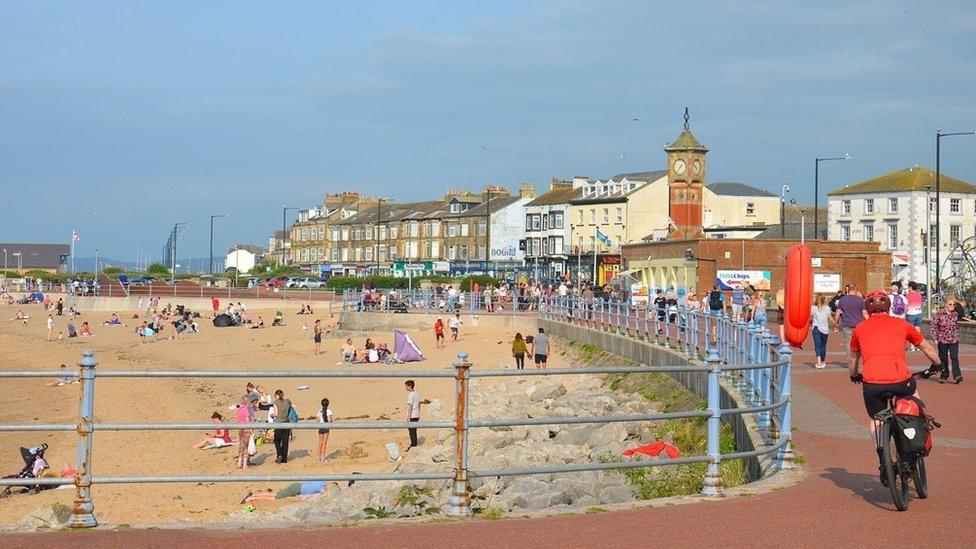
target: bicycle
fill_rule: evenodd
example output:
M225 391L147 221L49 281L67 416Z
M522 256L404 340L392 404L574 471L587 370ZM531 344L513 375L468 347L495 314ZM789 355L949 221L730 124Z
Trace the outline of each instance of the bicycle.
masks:
M895 395L887 393L887 407L873 417L880 423L875 433L877 447L882 449L881 456L881 466L885 472L886 484L890 490L897 511L906 511L910 500L910 491L909 480L914 486L919 499L928 498L928 488L924 458L924 454L913 453L903 456L898 448L895 429ZM933 365L929 369L911 374L913 378L928 378L941 370L941 366ZM931 419L933 427L941 427L939 423Z

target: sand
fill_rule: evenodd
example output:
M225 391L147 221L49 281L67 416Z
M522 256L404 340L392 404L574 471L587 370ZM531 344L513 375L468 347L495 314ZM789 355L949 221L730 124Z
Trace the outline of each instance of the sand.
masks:
M327 334L322 345L323 355L314 357L311 325L317 317L333 330L339 317L298 316L294 310L286 311L286 326L256 330L237 328L214 329L205 318L202 333L189 335L184 341L163 339L142 346L133 331L133 312L119 312L129 327L100 326L110 313L84 313L74 324L86 320L93 325L94 337L46 341L45 315L39 305L21 306L33 317L26 326L9 321L18 307L0 305L0 345L3 370L54 371L64 362L73 370L84 348L94 349L99 370L330 370L348 368L337 364L340 344L350 335L360 347L367 336L393 346L393 333ZM238 402L248 379L149 379L127 378L96 381L95 412L97 422L208 422L215 410L231 421L234 412L228 407ZM245 492L284 486L280 483L214 483L205 485L204 484L96 485L92 490L96 517L104 523L137 525L185 520L204 522L218 520L241 508L240 501ZM210 450L191 449L203 436L203 432L161 431L157 432L98 432L94 440L94 475L235 475L236 446ZM249 474L300 474L316 472L385 471L392 469L384 445L394 441L404 448L408 440L406 431L332 431L329 444L330 463L316 462L317 431L295 431L288 464L274 464L274 445L260 446ZM252 379L254 383L272 391L281 388L303 418L314 416L322 398L327 398L337 419L368 416L367 421L404 418L406 395L402 379ZM0 423L73 423L77 420L80 386L46 387L51 378L3 379L4 406L0 408ZM355 365L358 369L449 370L458 351L467 351L474 368L513 367L509 344L513 333L495 328L474 328L462 325L460 341L435 350L432 332L411 333L425 354L427 360L406 365ZM56 470L74 460L77 436L74 432L0 433L0 475L16 474L23 465L17 448L48 443L47 462ZM56 502L72 504L74 488L0 499L0 526L8 526L33 510ZM454 397L452 379L419 379L417 388L423 398L443 401L449 410ZM55 316L55 335L64 330L69 318ZM525 335L534 329L534 319L526 317ZM552 365L563 365L557 353ZM309 390L296 390L298 385L310 385Z

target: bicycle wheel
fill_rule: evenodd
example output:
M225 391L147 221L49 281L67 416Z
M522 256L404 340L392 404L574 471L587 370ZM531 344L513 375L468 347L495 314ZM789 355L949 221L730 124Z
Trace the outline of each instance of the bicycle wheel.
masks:
M915 465L913 468L913 479L918 497L923 500L928 497L928 490L926 473L924 461L924 456L920 455L915 458Z
M909 492L907 482L907 475L903 474L903 463L897 450L895 438L890 423L886 421L882 425L881 429L882 451L882 460L895 507L901 512L907 509L909 498Z

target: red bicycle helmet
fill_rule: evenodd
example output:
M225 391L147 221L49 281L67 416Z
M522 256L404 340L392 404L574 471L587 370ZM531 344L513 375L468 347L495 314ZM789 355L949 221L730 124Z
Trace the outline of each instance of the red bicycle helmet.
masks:
M870 315L878 313L888 313L891 307L891 301L889 296L886 292L879 290L872 292L864 299L864 310Z

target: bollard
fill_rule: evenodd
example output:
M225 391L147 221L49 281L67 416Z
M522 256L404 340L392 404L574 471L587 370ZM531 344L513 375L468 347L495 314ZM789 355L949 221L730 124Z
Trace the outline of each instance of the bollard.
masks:
M80 368L81 392L79 416L77 426L77 430L79 437L76 456L76 467L78 472L75 481L77 491L72 514L67 525L72 528L92 528L98 525L93 513L94 507L92 503L90 493L92 474L91 457L92 459L94 377L96 364L93 350L87 349L83 351L82 361L77 364Z
M791 414L791 377L792 349L787 342L783 342L778 349L778 354L781 359L785 360L783 375L781 381L781 398L787 402L783 407L780 431L787 439L786 445L779 450L777 464L780 469L791 469L795 468L795 457L792 449Z
M455 468L452 493L445 511L448 516L462 517L471 515L471 498L468 489L468 396L469 370L471 365L468 361L468 354L464 352L459 352L454 366L456 370L455 387L456 406L455 411Z
M720 449L720 431L721 411L719 378L721 371L722 360L715 347L710 347L706 361L710 368L707 379L707 398L710 415L707 420L707 449L710 459L704 480L702 494L711 497L723 497L723 482L720 469L721 460Z

